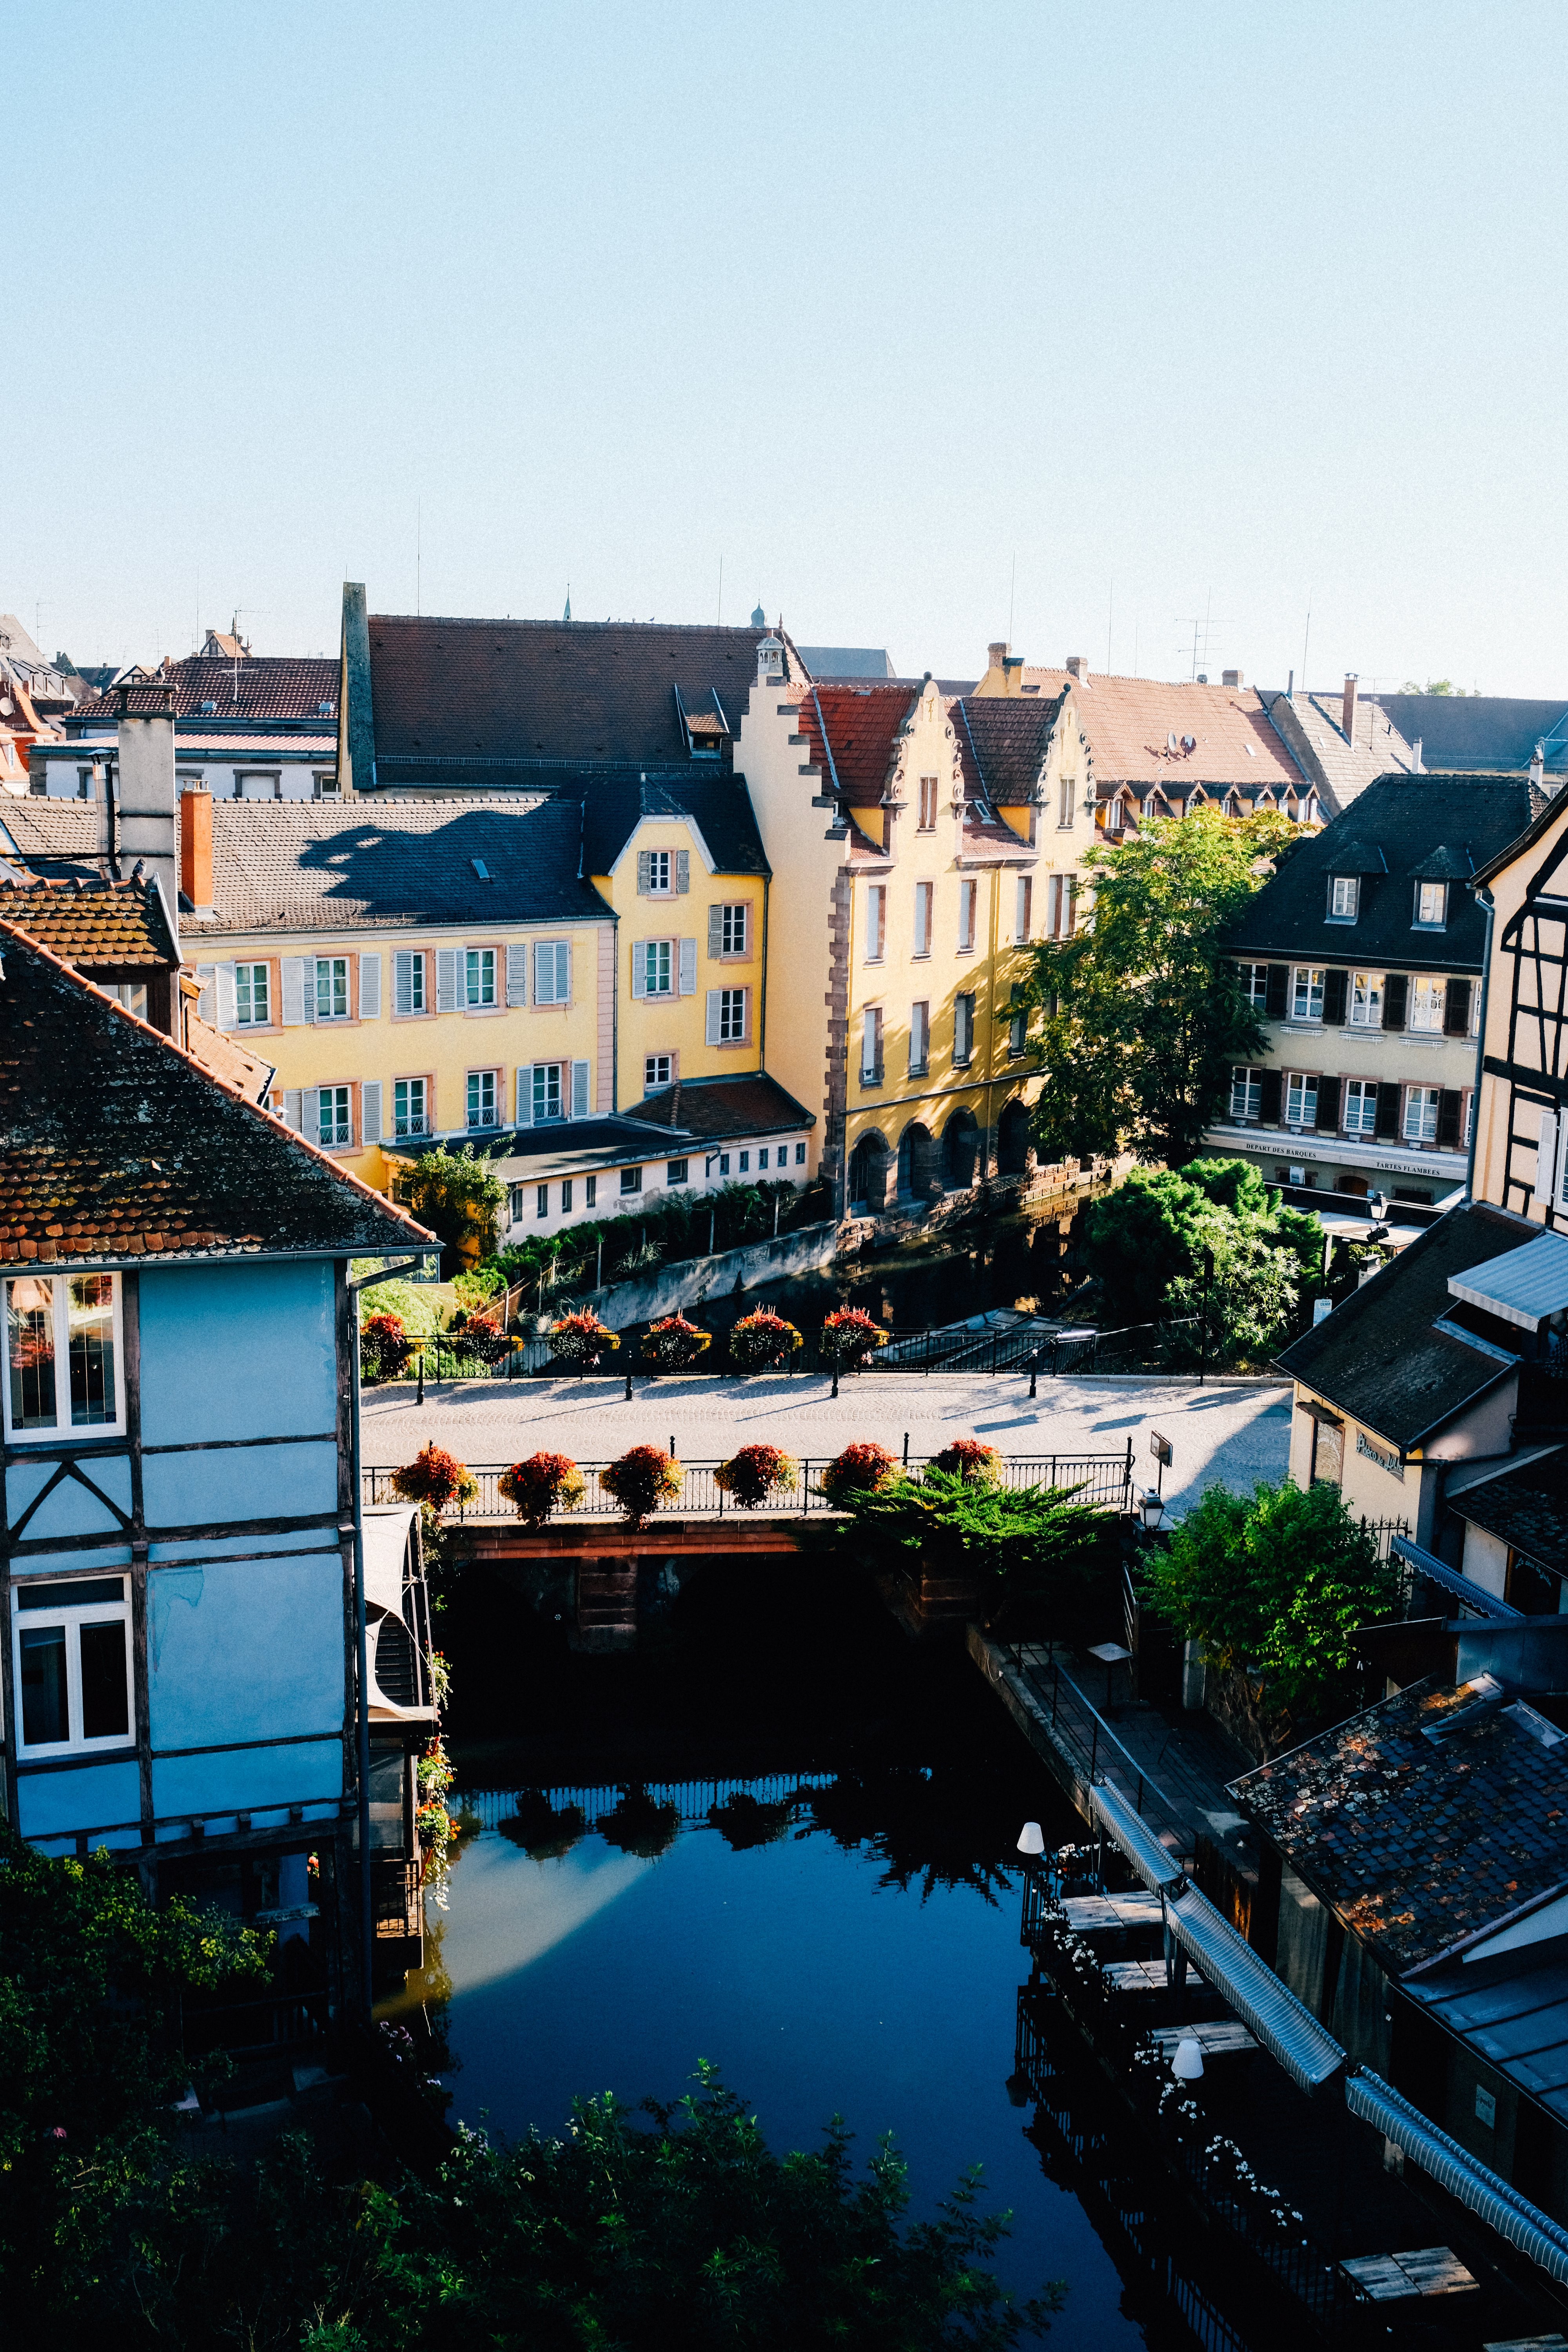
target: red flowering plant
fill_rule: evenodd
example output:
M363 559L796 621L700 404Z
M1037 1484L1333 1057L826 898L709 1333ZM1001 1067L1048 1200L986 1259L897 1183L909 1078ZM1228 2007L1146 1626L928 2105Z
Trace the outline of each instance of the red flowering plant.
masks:
M634 1447L617 1460L605 1465L599 1473L600 1486L611 1495L636 1527L644 1526L662 1503L679 1498L685 1480L682 1466L672 1455L651 1444Z
M643 1340L642 1350L645 1360L662 1371L679 1372L696 1360L710 1346L710 1334L678 1313L651 1325Z
M394 1491L404 1499L426 1506L437 1516L455 1503L470 1502L479 1493L479 1481L461 1461L432 1442L420 1450L412 1462L394 1471L391 1481Z
M595 1361L600 1355L619 1349L619 1336L610 1331L592 1309L580 1309L563 1316L552 1323L547 1334L555 1356L566 1364L580 1368Z
M512 1344L502 1326L502 1321L495 1313L481 1311L469 1315L460 1312L453 1318L449 1336L458 1353L476 1357L488 1366L503 1361Z
M403 1372L416 1344L408 1338L403 1319L395 1313L385 1312L370 1315L363 1324L361 1333L361 1379L370 1383L395 1379Z
M541 1528L554 1512L566 1513L579 1508L585 1494L585 1475L569 1456L542 1450L511 1465L497 1481L500 1494L513 1504L519 1517L533 1529Z
M731 1364L741 1372L753 1372L776 1364L802 1347L802 1338L798 1329L785 1319L765 1309L739 1319L729 1335L729 1351Z
M821 1347L823 1358L841 1370L863 1363L876 1349L887 1344L888 1334L865 1309L842 1306L826 1318L822 1328Z
M824 1470L821 1479L822 1491L832 1504L841 1507L851 1493L875 1492L884 1486L897 1470L893 1455L873 1442L858 1442L850 1444Z
M966 1484L994 1487L999 1483L1002 1471L1002 1456L997 1449L978 1440L971 1438L955 1440L932 1458L932 1466L941 1471L961 1476Z
M715 1471L715 1483L742 1507L755 1510L774 1488L786 1493L795 1491L800 1465L777 1447L765 1444L754 1444L742 1448Z

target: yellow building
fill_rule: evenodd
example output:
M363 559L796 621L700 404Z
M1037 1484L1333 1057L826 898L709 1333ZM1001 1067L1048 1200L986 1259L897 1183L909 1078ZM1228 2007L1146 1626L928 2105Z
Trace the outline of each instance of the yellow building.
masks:
M799 1102L821 1108L820 1166L842 1210L921 1203L996 1173L1023 1173L1028 1162L1027 1107L1037 1088L1025 1049L1022 1021L1010 1023L1007 1009L1042 919L1027 810L1035 775L1022 794L1008 766L1009 809L999 806L963 706L932 683L810 683L788 646L765 639L736 750L772 873L767 912L768 1004L764 1067Z
M268 1099L284 1117L380 1191L390 1189L389 1151L402 1158L434 1138L490 1142L504 1129L596 1118L615 1107L615 922L609 908L580 873L581 811L575 803L525 796L371 807L217 802L203 792L182 800L182 947L203 982L202 1014L274 1067Z

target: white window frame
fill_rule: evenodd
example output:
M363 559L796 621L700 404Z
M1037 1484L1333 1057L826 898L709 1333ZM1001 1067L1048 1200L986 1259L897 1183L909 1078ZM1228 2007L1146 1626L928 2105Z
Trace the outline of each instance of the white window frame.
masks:
M934 919L934 882L921 879L915 886L914 919L912 957L916 960L929 960L931 952Z
M235 964L236 1009L235 1023L236 1027L268 1027L272 1025L270 964L266 960L247 961ZM258 972L262 975L261 996L265 1009L258 1017L255 1013L256 992L255 976Z
M492 947L464 948L463 954L463 1004L466 1011L489 1011L497 1008L497 950Z
M426 971L427 958L425 950L395 950L394 954L394 983L393 1013L395 1019L425 1018L431 1011ZM408 1003L406 1010L400 1010L397 1000L400 966L406 977Z
M744 1045L749 1034L748 1001L749 991L743 987L716 991L718 1004L716 1010L716 1043L722 1045Z
M618 1172L620 1195L625 1196L639 1194L643 1188L643 1168L639 1165L633 1167L622 1167Z
M645 1093L668 1087L674 1083L675 1056L671 1054L645 1055Z
M642 961L641 987L633 992L644 998L672 998L677 992L677 942L672 939L654 939L637 942L636 952Z
M310 1019L317 1024L349 1020L352 1016L352 997L348 956L317 956L310 960L312 967L312 984ZM321 1011L322 973L328 974L329 1010ZM338 993L337 972L341 967L342 1011L336 1010Z
M395 1140L414 1137L428 1137L431 1131L429 1114L429 1078L422 1075L393 1080L393 1125ZM397 1108L398 1091L406 1088L404 1110L400 1116ZM418 1089L419 1110L413 1109L414 1089Z
M501 1123L503 1074L493 1067L482 1066L467 1070L465 1074L465 1129L469 1133L493 1132ZM489 1117L483 1117L484 1081L489 1081ZM481 1114L476 1118L474 1107L477 1090Z
M649 861L647 868L648 884L646 896L673 896L673 854L668 848L646 852Z
M1415 887L1415 903L1412 927L1428 929L1445 929L1447 921L1447 905L1448 887L1447 881L1417 881ZM1430 893L1435 903L1435 911L1427 912L1427 903Z
M1265 963L1242 963L1238 968L1243 996L1256 1009L1261 1011L1266 1007L1268 966Z
M1349 1025L1361 1028L1382 1029L1386 977L1384 973L1367 971L1352 971L1350 982L1348 1013Z
M47 1582L22 1581L13 1586L12 1635L17 1758L29 1761L78 1754L88 1755L130 1748L136 1738L130 1570L119 1573L49 1580L74 1589L86 1582L120 1586L120 1597L65 1603L47 1603L23 1609L23 1599L48 1591ZM81 1737L82 1706L80 1635L85 1625L116 1622L123 1627L126 1677L126 1730L89 1738ZM25 1622L29 1631L65 1630L68 1739L30 1744L26 1738L22 1677L22 1633ZM68 1736L68 1727L78 1727L76 1737Z
M1289 1072L1285 1090L1286 1121L1287 1127L1315 1128L1317 1120L1320 1080L1315 1073Z
M720 908L721 926L721 954L726 957L744 958L749 952L749 902L724 902Z
M1406 1027L1411 1033L1440 1035L1444 1033L1447 994L1446 982L1442 978L1426 974L1412 974L1407 1007Z
M118 1275L83 1276L39 1272L14 1272L0 1286L0 1307L5 1320L5 1358L3 1381L4 1424L7 1441L15 1444L58 1443L62 1438L75 1437L80 1442L123 1433L126 1426L125 1365L123 1343L121 1277ZM56 1382L56 1420L51 1425L21 1430L13 1427L11 1395L10 1318L12 1288L16 1281L45 1281L50 1285ZM116 1416L113 1420L76 1422L71 1418L68 1329L68 1286L73 1280L107 1278L110 1281Z
M352 1085L334 1083L311 1087L308 1091L316 1097L315 1125L316 1139L321 1149L329 1150L353 1149L353 1112ZM329 1096L333 1097L331 1122L332 1135L329 1139L321 1114L322 1098ZM342 1137L338 1135L340 1097L343 1105L343 1119L347 1131Z
M1407 1086L1402 1113L1402 1135L1405 1143L1426 1148L1436 1148L1442 1089L1435 1086Z
M919 781L919 793L917 830L922 833L934 833L937 827L939 805L939 779L935 776L921 776Z
M1353 923L1358 919L1360 879L1358 876L1331 876L1330 905L1327 919L1337 922Z
M1379 1083L1374 1079L1351 1077L1345 1081L1342 1108L1342 1124L1343 1131L1349 1135L1369 1137L1375 1134Z
M1292 967L1290 984L1290 1016L1293 1021L1321 1024L1326 974L1324 968L1308 967Z
M564 1062L536 1062L531 1067L530 1092L532 1125L555 1124L564 1120L567 1115L569 1080L564 1076L568 1066ZM549 1080L551 1072L554 1074L556 1108L553 1112L549 1108L551 1094Z
M1233 1066L1230 1090L1230 1116L1233 1119L1256 1121L1261 1117L1261 1089L1262 1069L1258 1066Z
M977 909L977 881L971 877L961 880L959 897L959 925L957 950L960 954L971 954L974 951Z
M887 925L886 920L887 889L884 884L869 883L867 887L866 940L865 962L880 964L885 959Z

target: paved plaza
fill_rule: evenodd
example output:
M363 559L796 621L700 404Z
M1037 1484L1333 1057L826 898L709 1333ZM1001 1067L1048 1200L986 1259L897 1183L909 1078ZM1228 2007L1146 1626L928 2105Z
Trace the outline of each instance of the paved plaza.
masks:
M640 1443L675 1444L679 1457L693 1462L722 1459L747 1443L773 1442L798 1457L828 1458L854 1440L873 1440L899 1454L907 1432L910 1456L930 1455L958 1436L975 1434L1011 1455L1120 1452L1132 1438L1138 1483L1152 1481L1150 1431L1169 1436L1175 1453L1163 1489L1177 1516L1215 1481L1245 1493L1258 1480L1279 1482L1287 1469L1292 1391L1287 1383L1095 1377L1041 1381L1037 1401L1029 1402L1027 1375L931 1377L878 1373L845 1378L837 1402L825 1377L634 1380L634 1400L626 1402L622 1378L471 1381L427 1388L422 1409L408 1383L365 1392L363 1444L366 1465L397 1465L432 1439L474 1465L509 1462L539 1449L557 1450L583 1461L604 1460Z

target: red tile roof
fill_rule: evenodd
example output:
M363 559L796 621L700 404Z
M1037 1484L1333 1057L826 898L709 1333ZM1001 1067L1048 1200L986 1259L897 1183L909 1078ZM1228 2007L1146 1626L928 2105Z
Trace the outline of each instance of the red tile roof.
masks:
M206 717L258 720L322 720L321 702L329 702L333 718L337 709L340 667L337 658L253 656L237 663L193 657L169 665L142 693L152 695L172 687L176 719ZM83 722L114 719L119 709L118 696L111 689L79 704L70 717L72 730ZM216 707L213 713L204 713L204 705L210 701Z
M901 682L871 684L836 682L811 687L800 699L800 731L808 739L807 759L822 770L824 792L837 792L850 807L867 807L879 803L895 761L898 740L914 707L920 690Z
M267 1255L382 1255L431 1239L423 1228L265 1110L207 1075L195 1058L110 1000L14 925L0 919L0 1262L55 1266Z
M155 886L127 880L119 883L99 880L81 885L68 881L39 881L22 886L0 882L0 919L25 930L71 965L90 971L110 968L173 969L180 961Z
M1254 690L1102 675L1079 679L1062 670L1026 667L1023 682L1039 686L1041 700L1071 693L1060 724L1077 723L1087 740L1099 787L1127 782L1184 795L1198 784L1300 789L1303 774L1275 731L1259 696Z

